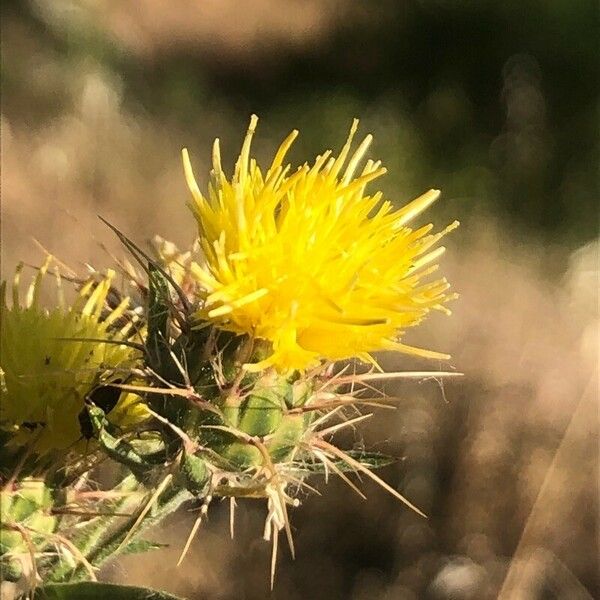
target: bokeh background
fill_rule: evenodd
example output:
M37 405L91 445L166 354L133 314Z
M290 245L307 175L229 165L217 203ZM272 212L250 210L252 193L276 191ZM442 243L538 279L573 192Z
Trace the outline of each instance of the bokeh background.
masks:
M401 204L431 187L442 188L444 197L427 215L440 226L457 217L463 226L448 239L444 268L460 295L451 318L437 317L410 335L410 342L453 353L452 366L466 374L461 381L387 384L386 392L399 398L397 411L376 415L353 441L403 458L381 474L430 516L424 521L366 481L366 503L337 481L317 484L323 495L307 497L293 515L298 559L282 551L273 599L530 599L598 597L598 240L598 4L587 0L286 0L3 0L2 5L2 271L7 279L19 259L38 265L42 255L33 238L72 266L106 265L123 252L96 217L99 213L140 243L157 233L185 247L195 237L180 162L180 147L189 146L198 175L207 172L212 138L220 136L226 161L232 166L251 112L261 116L254 152L265 160L291 128L302 131L290 157L301 163L325 148L340 148L353 117L361 117L361 130L376 135L370 156L381 159L390 171L381 184L387 196ZM113 563L102 573L105 579L152 585L196 599L268 598L269 545L261 540L264 506L247 502L238 509L236 540L228 539L228 506L216 504L181 568L174 563L196 513L181 510L156 537L167 540L174 548ZM382 357L386 368L406 370L440 367L406 358Z

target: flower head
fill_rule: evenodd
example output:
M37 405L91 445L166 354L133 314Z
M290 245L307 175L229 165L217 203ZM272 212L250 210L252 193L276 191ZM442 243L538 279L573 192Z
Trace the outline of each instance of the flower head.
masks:
M186 149L183 153L186 178L193 197L191 207L198 222L200 242L206 263L192 265L192 272L204 288L199 316L226 329L270 342L271 354L264 360L247 368L258 370L272 365L281 370L309 368L324 359L333 360L355 357L372 362L371 353L380 350L394 350L430 357L445 357L437 353L410 347L400 341L406 329L419 323L430 310L442 310L451 296L445 279L422 281L438 268L434 263L444 251L436 242L457 223L434 235L432 224L413 230L406 225L440 196L438 191L432 189L399 210L379 192L368 195L366 185L387 171L378 161L367 160L361 171L358 167L373 137L369 134L352 154L351 147L358 123L354 121L349 137L336 158L328 151L294 171L283 161L298 132L294 130L281 145L266 172L261 170L249 152L258 119L253 116L231 179L222 171L218 139L213 148L213 168L207 194L201 193L194 177Z
M20 267L17 272L13 289L12 307L6 303L6 286L3 281L0 303L0 375L1 381L0 428L13 433L13 443L20 445L30 444L33 451L41 455L53 450L64 450L70 448L82 437L79 416L84 406L86 396L97 386L114 380L117 373L131 365L136 351L115 341L125 340L130 323L121 329L115 323L126 311L128 302L125 298L116 308L107 311L105 303L114 273L110 272L99 281L90 280L82 286L73 304L68 307L63 296L60 277L57 272L58 306L50 310L43 309L40 305L41 284L51 263L49 258L41 268L30 286L24 304L19 295ZM131 403L131 395L123 394L113 413L125 422L132 418L132 412L138 410Z

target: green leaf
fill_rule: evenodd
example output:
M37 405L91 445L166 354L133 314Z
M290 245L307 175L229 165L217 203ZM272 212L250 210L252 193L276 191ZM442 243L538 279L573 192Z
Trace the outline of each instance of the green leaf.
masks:
M132 542L138 539L149 527L158 523L166 516L176 511L182 503L193 497L187 490L180 490L174 487L168 487L158 500L154 510L147 514L143 521L137 528L130 541ZM109 539L104 540L95 551L86 556L93 567L99 567L111 558L122 552L121 544L137 520L138 515L134 514L130 519L125 521L118 530L111 535ZM86 573L82 566L78 565L75 572L72 576L77 577L84 577Z
M80 551L85 557L91 557L98 553L106 538L106 534L123 525L123 518L115 516L109 517L98 517L82 524L71 533L70 540ZM109 501L106 507L117 513L125 513L131 509L132 497L126 492L133 492L139 488L139 484L134 475L128 475L115 487L115 491L123 492L124 496L113 501ZM68 561L62 560L57 556L52 560L50 569L45 576L45 580L49 583L65 582L70 579L73 568ZM137 508L137 501L135 507Z
M168 353L170 296L168 282L159 270L151 264L148 267L149 288L148 305L148 331L146 344L150 366L157 372L162 372L172 360Z
M121 552L121 554L128 554L141 553L149 551L164 548L169 546L167 544L140 539L130 541L127 545Z
M370 469L379 469L394 463L398 460L394 457L376 452L369 452L352 450L343 452L353 459L359 462L364 466ZM325 469L323 463L315 458L304 460L304 461L295 463L295 467L299 470L306 471L313 473L321 474L325 473ZM357 469L340 459L331 459L337 468L344 472L355 471Z
M148 265L148 319L146 345L146 350L148 366L164 380L177 385L183 385L184 380L180 365L174 360L169 335L171 318L175 315L170 293L169 282L164 271L151 261ZM190 404L183 398L157 394L149 394L146 399L151 409L175 424L181 423L188 411ZM182 357L176 357L181 361Z
M37 589L34 596L34 600L105 600L109 599L114 600L183 600L175 596L147 588L136 587L94 582L81 582L72 584L52 584Z
M110 424L106 418L105 413L98 407L94 405L87 405L86 408L92 424L96 438L105 452L114 460L128 467L136 475L141 477L148 471L149 466L127 441L114 437L109 431Z

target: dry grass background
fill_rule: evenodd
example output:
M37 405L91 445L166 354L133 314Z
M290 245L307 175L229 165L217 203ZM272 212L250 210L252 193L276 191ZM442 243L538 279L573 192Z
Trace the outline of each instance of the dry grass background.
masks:
M590 598L599 593L598 567L598 244L591 243L574 252L559 243L544 245L490 216L463 218L463 226L450 240L444 268L460 295L451 318L436 317L409 339L453 354L452 364L466 376L441 387L435 382L387 385L386 392L399 398L397 411L375 415L357 442L404 457L382 475L431 516L422 520L366 482L369 501L361 501L339 482L318 485L324 496L308 496L292 515L298 549L295 563L282 554L273 598L436 599ZM69 265L111 263L101 244L120 256L123 252L95 216L99 213L140 242L158 233L184 246L191 241L195 229L183 205L187 197L178 157L182 143L195 145L196 173L204 172L213 136L234 140L242 134L231 125L232 108L208 106L190 116L189 129L124 104L118 79L95 62L78 61L68 67L54 60L16 20L3 34L3 60L20 62L28 75L33 96L55 97L51 114L31 111L26 98L2 98L2 276L8 278L18 260L39 264L41 254L31 240L35 238ZM264 508L248 502L239 507L235 542L228 539L228 507L216 503L183 566L175 568L176 558L194 517L193 510L177 514L155 537L174 546L139 558L127 557L103 571L107 579L157 586L195 598L267 598L269 549L260 538ZM96 19L145 59L169 46L176 31L186 44L197 35L222 51L238 54L256 42L257 22L281 43L309 44L326 32L330 12L348 5L328 2L326 11L317 10L315 2L293 2L290 8L311 35L290 37L289 20L278 18L266 1L250 22L236 17L235 2L207 3L191 22L170 3L149 2L143 14L137 14L137 3L104 1L90 4L83 17ZM385 367L406 370L431 366L407 359L384 357ZM267 131L259 148L270 148L279 132ZM50 10L51 3L38 3L40 10ZM57 8L54 19L65 17Z

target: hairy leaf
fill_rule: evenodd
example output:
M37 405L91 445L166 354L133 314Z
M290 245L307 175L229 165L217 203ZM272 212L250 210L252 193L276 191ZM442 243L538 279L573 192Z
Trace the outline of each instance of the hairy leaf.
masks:
M376 469L386 467L398 460L394 457L376 452L369 452L352 450L344 452L351 458L359 462L364 466L370 469ZM295 467L300 470L321 474L325 473L325 468L322 462L314 458L295 463ZM340 470L345 472L357 470L339 458L335 458L330 461Z
M147 588L136 587L94 582L81 582L70 584L52 584L37 589L34 596L34 600L105 600L109 599L114 600L183 600L176 596Z

